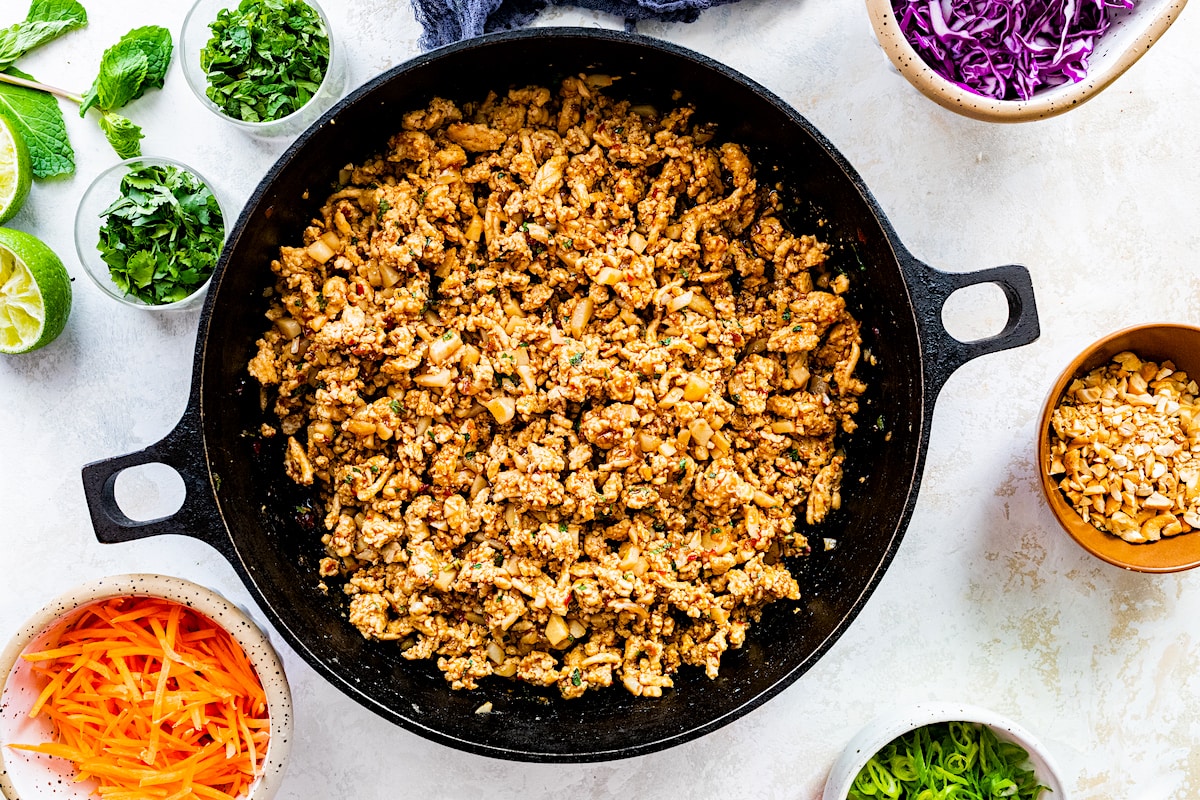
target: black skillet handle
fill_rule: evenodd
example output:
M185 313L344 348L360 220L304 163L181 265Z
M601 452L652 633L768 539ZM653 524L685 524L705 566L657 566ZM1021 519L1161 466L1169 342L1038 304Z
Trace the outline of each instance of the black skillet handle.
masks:
M216 505L208 474L197 414L190 408L175 429L160 441L140 451L87 464L82 469L84 491L96 537L101 543L120 543L166 534L188 535L206 542L215 548L232 563L236 556ZM117 476L126 469L152 463L162 463L176 470L185 484L185 498L179 510L171 516L145 521L134 521L123 513L116 501L114 489Z
M925 376L930 405L953 372L967 362L980 356L1028 344L1039 338L1040 326L1030 273L1025 267L1017 265L1001 266L969 273L948 273L933 268L911 256L907 256L905 265L917 315L925 366ZM1009 314L1005 328L996 335L969 342L963 342L953 337L946 329L942 319L943 306L949 297L959 289L985 283L993 283L1001 288L1007 301Z

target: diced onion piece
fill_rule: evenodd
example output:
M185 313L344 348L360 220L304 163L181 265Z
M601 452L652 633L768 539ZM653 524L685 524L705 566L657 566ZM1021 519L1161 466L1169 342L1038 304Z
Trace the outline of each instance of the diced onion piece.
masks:
M707 380L697 375L690 375L684 388L683 399L689 401L700 401L705 399L708 395L711 387Z
M318 239L310 244L306 250L308 255L320 264L324 264L330 260L335 254L334 250L322 239Z
M571 315L569 327L573 337L580 338L585 330L593 315L595 307L594 301L589 297L585 297L576 303Z
M777 420L779 421L772 422L770 426L774 433L781 434L791 433L795 432L795 423L790 420Z
M275 321L276 326L289 340L297 338L301 333L302 328L299 322L291 317L283 317Z
M445 592L449 591L457 575L457 571L451 568L444 568L439 574L437 578L434 582L434 586L441 591Z
M505 654L503 649L494 641L490 641L487 646L486 650L488 658L495 664L499 664L503 662Z
M674 457L678 452L675 446L670 442L664 442L659 448L659 452L664 456L668 458Z
M483 220L477 215L471 219L465 232L465 237L472 242L477 242L482 234L483 230Z
M612 286L617 284L620 280L622 276L621 271L615 268L606 266L599 270L595 279L596 283L607 286Z
M401 281L401 274L391 267L379 262L378 267L382 284L386 288L391 288Z
M774 507L780 504L779 500L760 490L755 490L754 495L754 501L758 506L768 508Z
M707 446L714 432L712 428L707 421L701 418L697 418L689 426L693 442L703 447Z
M577 640L582 638L588 632L586 627L579 619L570 619L568 622L568 629L570 636Z
M506 396L491 399L485 405L488 410L499 424L504 424L512 420L515 414L515 399Z
M465 368L471 367L478 363L480 359L480 353L477 348L470 344L466 344L463 348L463 354L460 360L460 364Z
M507 661L494 669L493 674L503 677L511 677L515 675L517 671L517 664L512 661Z
M336 253L342 249L342 240L336 231L328 231L319 238L322 241Z
M695 294L693 290L688 290L673 298L668 304L668 312L675 312L687 307L693 301Z
M689 308L707 317L713 318L717 315L714 307L710 301L702 294L693 292L693 296L688 304Z
M450 385L452 374L449 369L439 368L417 376L413 379L414 383L420 386L428 388L444 388Z
M713 435L711 440L714 446L719 450L723 452L728 452L731 448L731 444L726 436L723 432L718 430Z
M629 245L637 254L642 255L646 248L647 242L642 234L635 230L629 235L628 240Z
M638 445L643 452L650 453L657 451L661 444L660 438L644 431L638 433Z
M436 277L441 278L446 278L458 265L457 253L456 249L451 248L446 250L442 262L439 267L435 272Z
M618 570L623 572L632 570L640 557L641 552L639 547L635 544L627 542L627 546L622 548L623 553L621 561L617 565Z
M570 633L564 618L558 614L552 614L546 626L545 635L550 644L556 648L568 640Z
M442 364L451 358L464 345L457 331L452 331L430 342L427 355L430 362L434 364Z

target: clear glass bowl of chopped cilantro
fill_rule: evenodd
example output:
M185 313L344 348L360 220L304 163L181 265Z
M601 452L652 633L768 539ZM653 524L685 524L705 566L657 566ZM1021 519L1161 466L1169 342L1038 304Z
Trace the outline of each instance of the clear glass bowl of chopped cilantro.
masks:
M235 126L264 137L300 133L341 96L345 78L341 55L324 10L313 0L198 0L186 17L180 38L181 60L189 86L204 106Z
M83 194L75 219L75 245L81 262L92 281L109 296L126 305L147 310L182 310L193 306L203 295L222 250L231 221L210 182L189 166L167 158L139 157L123 161L99 174Z

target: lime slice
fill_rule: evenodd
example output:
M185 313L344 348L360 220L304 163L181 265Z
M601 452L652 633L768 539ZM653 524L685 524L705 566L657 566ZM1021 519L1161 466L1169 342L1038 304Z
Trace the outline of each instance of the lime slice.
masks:
M0 114L0 223L4 223L15 215L20 209L29 193L32 181L32 169L29 153L23 138L7 118Z
M72 294L69 276L61 261L51 249L35 237L17 230L0 227L0 353L23 353L38 349L55 339L64 328L70 311Z

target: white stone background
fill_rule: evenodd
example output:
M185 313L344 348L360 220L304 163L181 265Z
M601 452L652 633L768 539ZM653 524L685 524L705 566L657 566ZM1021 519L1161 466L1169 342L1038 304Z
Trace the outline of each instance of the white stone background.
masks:
M1057 119L1008 127L968 120L934 105L892 72L874 41L861 1L744 0L707 12L692 25L641 24L640 31L697 49L759 80L810 119L857 168L911 251L931 264L955 272L1014 262L1029 265L1037 294L1043 337L1031 346L975 360L952 376L937 404L922 492L900 553L858 619L812 670L762 708L698 740L631 760L578 766L511 763L470 755L424 740L368 712L325 682L276 637L296 696L296 737L283 800L434 798L817 798L830 764L853 733L870 718L897 705L926 699L971 701L1013 717L1047 742L1079 800L1193 800L1200 795L1200 573L1152 576L1125 572L1092 559L1058 529L1037 489L1032 443L1040 403L1060 369L1090 341L1129 324L1164 320L1200 323L1200 156L1200 9L1188 10L1152 50L1097 99ZM39 183L12 226L38 235L60 253L76 280L74 310L62 338L37 354L0 358L0 635L6 636L47 599L85 580L128 571L164 572L196 580L259 612L230 566L200 542L175 536L110 547L94 541L78 474L85 462L137 450L161 438L179 420L188 391L199 310L173 315L143 313L114 304L82 275L71 235L75 205L91 178L117 160L94 124L65 109L79 168L72 178ZM146 130L145 153L182 159L208 175L239 207L287 142L254 140L215 119L191 96L176 60L162 92L152 92L128 110ZM19 63L44 81L81 90L89 84L101 52L130 27L156 22L178 33L188 7L184 0L86 0L91 24ZM327 0L327 9L348 50L351 87L417 54L418 26L404 0ZM976 336L998 331L1006 314L997 292L978 289L957 296L945 313L953 331ZM171 506L172 485L136 479L126 495L134 511ZM574 10L551 10L537 23L621 27L619 19ZM0 24L23 15L25 0L2 0Z

